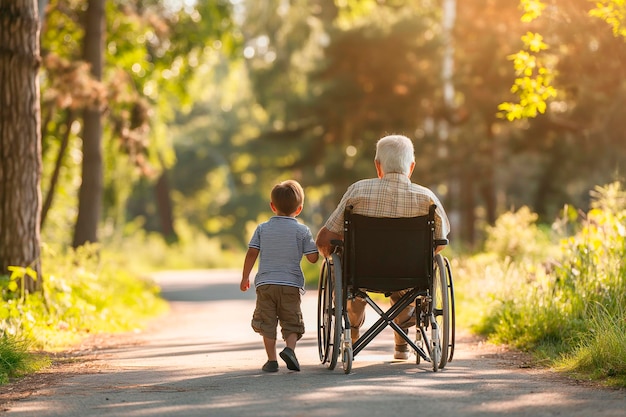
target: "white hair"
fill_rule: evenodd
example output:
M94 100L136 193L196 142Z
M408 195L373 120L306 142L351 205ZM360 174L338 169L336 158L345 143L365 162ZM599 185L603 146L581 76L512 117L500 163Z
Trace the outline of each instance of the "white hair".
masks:
M412 141L408 137L401 135L390 135L382 138L377 142L375 160L379 162L384 173L401 173L409 176L412 163L415 161L414 148Z

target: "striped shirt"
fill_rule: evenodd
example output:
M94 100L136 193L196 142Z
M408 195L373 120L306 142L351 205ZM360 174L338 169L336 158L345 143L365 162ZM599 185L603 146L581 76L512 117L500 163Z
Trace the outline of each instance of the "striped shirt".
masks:
M344 211L347 206L352 205L354 213L370 217L414 217L428 214L430 204L436 204L435 227L435 239L446 238L450 230L450 224L444 209L439 200L431 190L425 187L412 183L407 175L396 173L385 174L383 178L367 179L356 182L349 187L335 210L326 221L325 226L329 231L342 235Z
M318 251L310 230L307 226L298 222L296 218L287 216L273 216L268 221L258 225L250 241L248 246L259 250L259 265L255 280L255 287L268 284L291 286L304 289L304 275L300 265L303 255L317 253Z

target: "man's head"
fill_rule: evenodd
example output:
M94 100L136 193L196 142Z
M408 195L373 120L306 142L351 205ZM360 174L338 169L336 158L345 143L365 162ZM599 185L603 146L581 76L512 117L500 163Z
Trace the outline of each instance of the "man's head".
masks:
M394 173L401 173L410 176L414 167L415 161L414 149L412 141L408 137L401 135L391 135L381 138L377 143L375 161L377 168L385 174ZM381 172L378 175L382 177Z
M271 201L272 207L276 210L277 214L287 216L294 214L296 215L300 213L304 202L304 191L300 184L294 180L286 180L274 186L271 192Z

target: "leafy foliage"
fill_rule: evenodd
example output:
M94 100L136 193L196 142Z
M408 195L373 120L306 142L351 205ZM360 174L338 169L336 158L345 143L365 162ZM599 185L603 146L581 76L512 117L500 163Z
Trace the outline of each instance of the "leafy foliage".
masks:
M44 261L47 266L43 292L21 295L20 290L13 285L14 280L7 279L3 281L2 290L3 297L0 312L0 337L10 337L16 340L28 340L31 347L38 349L52 349L64 346L76 341L90 333L125 331L134 329L147 319L162 311L164 307L163 301L158 297L158 288L150 281L139 279L128 270L123 268L123 264L91 245L62 255L46 249Z
M543 37L539 34L529 32L521 38L525 49L511 56L517 77L510 91L519 96L519 103L506 102L499 105L498 109L502 111L502 115L510 121L517 119L531 118L546 112L548 100L557 96L556 90L552 85L554 76L551 68L544 64L544 60L537 55L542 51L548 49L548 45L543 42Z
M495 254L502 259L509 258L513 261L518 262L522 262L526 260L535 260L547 256L546 252L550 242L548 234L540 228L537 224L538 217L536 213L532 213L528 207L524 206L515 212L510 211L503 214L499 217L494 226L487 226L485 245L485 251Z
M626 1L622 0L600 0L596 2L596 7L588 12L591 16L600 18L612 27L613 32L615 36L623 36L626 40Z
M509 121L532 118L545 113L550 100L557 98L557 89L554 84L556 70L554 62L559 60L556 54L549 55L542 57L539 53L549 47L543 42L541 34L528 32L522 39L525 48L511 56L517 77L510 91L519 97L519 103L505 102L499 105L500 117L506 117ZM612 27L613 33L616 37L620 36L626 39L626 3L622 0L601 0L595 2L595 7L588 11L590 16L600 18ZM523 11L521 22L529 23L541 17L547 7L543 0L520 0L520 6ZM568 6L558 3L551 6L553 10L565 10ZM552 10L549 14L557 14ZM576 5L572 7L580 7Z
M42 127L43 159L49 163L44 171L47 196L57 193L75 195L77 183L64 177L63 172L75 172L75 166L80 163L80 154L73 153L71 159L65 158L66 148L76 149L73 143L80 134L80 124L75 121L78 113L88 105L105 109L104 159L105 163L105 184L104 213L109 224L118 227L125 221L124 206L135 182L144 177L154 180L162 170L171 166L175 159L167 131L167 124L179 109L188 108L193 94L188 87L195 74L201 71L212 55L208 52L218 50L228 54L238 49L239 35L230 18L232 4L227 1L198 2L192 6L158 1L106 2L106 57L102 83L94 80L89 73L89 69L81 60L83 35L80 23L85 4L71 0L51 0L49 5L42 34L43 77L42 86ZM71 223L76 212L65 212L71 219L62 221ZM53 172L61 172L61 176L48 181Z
M517 227L511 227L513 218L509 213L489 234L496 237L496 243L491 247L502 252L490 261L498 260L484 270L492 275L487 279L489 291L481 296L481 300L493 299L477 328L495 341L543 353L551 363L559 363L561 355L565 358L562 366L567 369L588 373L590 369L590 358L595 356L597 366L592 373L597 377L617 377L626 382L626 369L621 359L625 356L623 335L624 311L623 307L626 303L626 267L623 261L626 257L626 194L618 182L594 189L592 209L581 218L574 234L565 238L558 244L552 243L559 251L547 250L544 259L536 258L503 256L502 249L511 245L497 244L497 241L516 242L520 231L529 226L529 215L517 216ZM526 236L525 245L530 246L536 245L545 248L545 244Z

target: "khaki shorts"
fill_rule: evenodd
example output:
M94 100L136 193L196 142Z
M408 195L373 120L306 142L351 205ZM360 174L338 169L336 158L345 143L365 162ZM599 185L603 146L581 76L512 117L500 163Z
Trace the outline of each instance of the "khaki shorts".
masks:
M296 333L299 340L305 332L304 323L301 308L301 297L299 288L288 286L267 284L260 286L256 289L256 305L251 324L254 331L269 339L277 339L277 324L280 322L282 336L284 340L290 334Z

